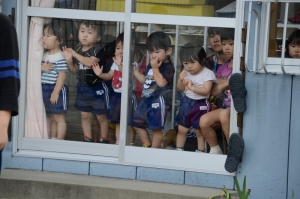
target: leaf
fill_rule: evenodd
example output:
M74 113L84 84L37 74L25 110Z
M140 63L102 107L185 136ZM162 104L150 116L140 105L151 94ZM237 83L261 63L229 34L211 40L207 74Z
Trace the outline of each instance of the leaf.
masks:
M244 176L243 185L243 193L244 197L242 198L246 198L247 197L246 190L246 176Z
M213 199L213 198L221 196L220 194L213 194L213 195L209 197L209 199Z
M239 183L236 175L235 179L235 183L238 193L240 199L242 199L242 196L239 184Z

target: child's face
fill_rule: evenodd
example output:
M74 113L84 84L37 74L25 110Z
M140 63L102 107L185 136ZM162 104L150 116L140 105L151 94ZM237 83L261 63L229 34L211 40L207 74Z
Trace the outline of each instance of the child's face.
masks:
M190 60L192 61L184 62L183 63L184 69L193 75L196 75L200 73L203 68L203 66L198 62L200 61L194 60Z
M164 49L155 49L152 51L147 51L149 52L150 60L154 59L158 59L158 61L162 61L164 63L168 61L168 55L170 55L172 51L170 47L166 52Z
M209 41L210 45L213 50L213 51L217 52L221 52L223 50L222 48L221 39L220 35L216 34L212 34L214 35L209 35Z
M234 49L234 40L230 40L232 39L228 40L223 40L222 43L223 48L223 52L228 59L231 59L233 57Z
M96 30L91 27L92 26L86 27L86 25L85 24L81 24L79 30L79 34L78 36L79 40L83 46L87 47L91 47L94 46L97 41L101 39L99 38Z
M296 58L300 59L300 45L293 44L289 44L288 49L289 47L289 54L292 58Z
M53 33L49 33L48 28L48 27L44 29L43 36L43 45L44 49L51 50L53 50L59 48L60 43L57 39L57 38Z
M115 54L116 56L119 55L123 56L123 44L120 40L119 44L118 42L115 49Z

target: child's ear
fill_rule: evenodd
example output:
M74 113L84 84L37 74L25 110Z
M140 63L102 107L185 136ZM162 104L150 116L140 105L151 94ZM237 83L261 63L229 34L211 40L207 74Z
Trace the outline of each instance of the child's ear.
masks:
M98 36L97 39L97 41L100 41L101 40L101 36Z
M166 52L167 55L171 55L172 53L172 48L170 46Z
M58 44L62 44L63 43L63 39L57 40L58 42Z

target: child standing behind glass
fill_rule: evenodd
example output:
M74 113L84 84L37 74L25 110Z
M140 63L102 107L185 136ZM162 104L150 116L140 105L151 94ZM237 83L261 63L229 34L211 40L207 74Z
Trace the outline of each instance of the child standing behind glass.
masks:
M76 86L77 92L75 103L75 108L81 111L81 119L84 136L84 141L89 142L93 142L91 127L91 119L94 112L100 124L101 134L99 141L101 143L110 143L107 139L108 135L108 124L107 115L109 108L109 92L105 82L98 77L93 71L92 66L93 63L97 63L100 61L104 61L96 57L100 49L101 49L99 43L104 32L105 27L101 22L95 21L81 21L80 24L78 37L81 44L76 51L71 48L63 47L63 53L67 61L68 67L73 74L77 74L78 82Z
M300 59L300 29L296 29L298 30L293 31L289 36L287 40L287 45L286 43L287 48L285 49L287 49L286 53L287 57L291 58L295 58Z
M163 95L172 90L173 81L175 69L174 66L169 57L172 52L170 37L165 32L154 32L149 35L146 42L146 47L149 53L150 59L150 63L143 74L140 73L134 65L133 69L133 73L136 79L143 84L143 88L141 101L139 103L133 116L132 125L134 127L142 142L144 147L149 147L152 145L153 148L160 148L163 134L162 131L164 128L167 112L169 108L168 99ZM152 144L151 142L146 128L152 130L153 136Z
M208 100L213 84L216 80L214 73L209 69L204 66L206 59L206 53L201 44L199 43L188 43L183 46L180 52L180 59L185 69L180 73L177 83L177 88L179 92L184 92L185 94L180 103L179 111L176 120L178 124L178 131L176 143L176 149L182 151L186 140L186 135L191 127L195 128L195 132L197 136L198 148L197 152L204 152L205 146L205 141L200 129L199 124L200 117L210 111L210 105Z
M108 118L110 122L115 124L116 126L116 144L119 144L120 132L120 125L121 103L122 82L123 56L123 51L124 33L121 33L117 38L116 40L115 57L113 57L113 61L114 61L108 73L104 73L103 70L103 66L99 67L99 63L94 63L93 65L93 69L96 75L101 78L105 80L112 80L113 93L112 93L110 101L111 103L110 105L109 116ZM133 100L137 99L133 96ZM137 65L137 62L133 64Z
M46 113L50 118L50 139L64 139L66 132L67 127L65 119L65 115L68 109L69 94L68 89L64 84L66 78L66 74L68 70L66 60L61 52L61 46L60 46L63 41L63 31L59 24L54 22L60 22L53 19L52 23L47 24L44 26L43 39L43 45L45 50L42 60L41 71L42 69L41 81L42 85L43 99L45 107Z

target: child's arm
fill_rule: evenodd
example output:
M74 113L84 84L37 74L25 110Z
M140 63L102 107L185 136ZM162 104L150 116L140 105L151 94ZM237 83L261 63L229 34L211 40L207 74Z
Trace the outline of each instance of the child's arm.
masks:
M221 79L217 78L218 84L214 84L211 91L211 95L215 96L219 95L219 94L227 89L228 89L229 85L229 83L228 79Z
M193 85L192 84L190 80L187 80L186 83L186 87L190 90L199 95L205 96L209 95L212 89L213 81L214 80L210 80L205 82L204 83L203 87L197 87Z
M134 63L132 64L133 68L133 73L135 77L140 83L144 84L145 80L145 76L137 70L136 63Z
M103 73L103 66L100 67L98 63L93 63L92 66L92 68L94 72L96 75L104 80L111 80L113 76L113 70L111 70L107 73Z
M167 85L168 83L159 70L160 65L161 67L162 61L160 61L156 58L155 58L150 61L150 62L153 72L153 76L156 82L156 83L159 87L163 87Z
M71 52L72 52L72 56L77 59L80 63L89 68L92 68L93 63L97 63L101 60L100 59L94 56L86 57L83 56L77 53L77 52L70 48Z
M51 93L50 102L53 104L57 104L57 103L59 96L60 91L61 93L62 88L64 85L65 80L66 78L66 74L68 73L64 72L60 72L59 71L58 76L53 92Z
M77 63L74 63L73 60L72 52L67 47L63 47L63 49L62 53L66 60L68 68L72 74L76 74L78 70L78 66Z
M180 73L177 83L177 89L179 92L183 92L185 90L184 79L187 75L185 71L184 70Z

